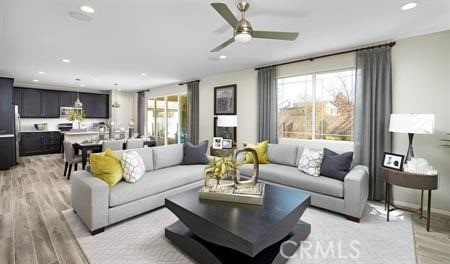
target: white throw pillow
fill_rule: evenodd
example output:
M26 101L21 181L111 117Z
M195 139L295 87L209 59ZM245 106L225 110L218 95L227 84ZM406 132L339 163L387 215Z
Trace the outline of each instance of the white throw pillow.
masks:
M299 161L298 168L301 171L309 175L314 176L320 176L320 171L321 165L323 158L323 151L321 150L313 150L308 148L304 148L302 155Z
M139 154L135 151L125 151L122 153L121 160L121 164L123 171L123 177L126 181L130 183L134 183L137 181L144 175L145 171L145 167L144 162Z

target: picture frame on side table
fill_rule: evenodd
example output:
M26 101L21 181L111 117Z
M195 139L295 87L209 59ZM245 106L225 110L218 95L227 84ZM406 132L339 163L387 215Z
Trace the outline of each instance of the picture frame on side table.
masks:
M402 171L403 169L404 155L395 154L393 153L386 152L385 151L382 165L383 167L395 170Z
M236 89L237 85L236 84L232 84L232 85L221 86L217 87L214 88L214 115L236 115L237 103Z
M231 139L223 139L223 144L222 142L223 149L231 149L233 146L233 140Z
M212 148L215 149L222 149L223 147L223 138L221 137L214 137L213 139Z

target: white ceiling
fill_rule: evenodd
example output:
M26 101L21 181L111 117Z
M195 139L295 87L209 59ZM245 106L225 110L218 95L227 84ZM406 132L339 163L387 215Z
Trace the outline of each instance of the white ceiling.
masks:
M208 51L231 37L232 31L206 0L189 1L179 0L126 0L102 1L36 0L32 1L12 0L0 0L0 76L15 77L16 83L33 84L33 79L40 79L39 85L54 87L77 87L75 79L80 78L87 88L101 90L115 88L115 82L121 90L137 90L211 75L336 50L450 29L450 0L421 0L417 8L404 12L399 8L406 1L386 0L353 0L333 1L329 0L289 1L276 0L268 1L253 0L246 16L256 30L300 31L300 37L294 42L255 39L246 44L235 43L215 55ZM96 11L91 22L80 22L68 16L69 11L78 10L79 4L88 2ZM228 4L236 15L235 1L229 0ZM61 63L60 58L67 58L71 60L70 64ZM226 60L213 59L222 54L228 56ZM46 75L39 75L37 71L45 71ZM149 74L145 77L141 76L142 71Z

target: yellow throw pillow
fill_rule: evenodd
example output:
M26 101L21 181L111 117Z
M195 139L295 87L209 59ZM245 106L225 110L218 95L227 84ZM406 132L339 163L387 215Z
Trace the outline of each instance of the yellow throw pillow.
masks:
M246 143L245 146L249 148L254 148L257 153L259 164L268 164L269 162L268 154L267 153L268 145L269 141L267 140L256 144L252 144ZM245 162L243 163L253 163L253 156L251 153L247 152L245 158Z
M89 162L90 160L90 165L92 174L106 182L109 186L111 188L119 182L122 178L123 173L120 160L117 156L111 149L107 149L104 153L90 155Z

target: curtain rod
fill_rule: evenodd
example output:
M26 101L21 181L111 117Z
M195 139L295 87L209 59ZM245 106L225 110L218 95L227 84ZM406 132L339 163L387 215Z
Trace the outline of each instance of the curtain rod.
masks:
M255 70L258 70L273 67L291 64L306 61L314 61L312 60L333 56L360 51L384 47L391 47L395 46L396 42L394 41L395 42L391 42L372 46L361 48L357 48L349 50L338 52L308 58L300 59L276 64L265 66L255 68Z
M195 80L193 81L182 82L178 84L180 85L184 85L186 84L200 82L200 80Z

